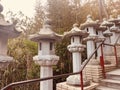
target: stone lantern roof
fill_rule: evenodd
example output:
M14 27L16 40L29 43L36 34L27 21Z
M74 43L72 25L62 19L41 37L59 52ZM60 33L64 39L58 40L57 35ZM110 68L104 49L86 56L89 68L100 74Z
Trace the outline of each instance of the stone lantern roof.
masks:
M117 18L113 18L111 15L110 18L108 21L113 23L117 26L120 25L120 16L119 14Z
M66 32L64 33L64 37L79 36L82 36L83 38L88 36L89 34L89 33L83 30L81 30L78 28L78 24L76 23L72 26L74 27L70 30L72 31Z
M81 24L80 28L83 29L85 29L87 27L96 27L94 28L98 27L98 21L93 21L91 15L88 15L87 18L86 22L82 24Z
M119 25L120 25L119 21L120 23L120 19L118 15L118 18L113 18L111 15L109 20L107 21L115 23L114 24L110 29L111 33L112 32L120 33L119 27L116 26Z
M114 25L113 23L106 20L106 18L104 18L102 24L101 22L101 26L105 26L110 28L110 27ZM109 37L113 35L108 28L104 33L103 31L103 35L106 37Z
M103 31L107 30L107 27L105 26L100 25L96 30L99 31Z
M1 14L2 10L3 12L3 7L0 3L0 33L2 33L6 34L8 38L14 38L19 36L21 32L22 31L18 31L15 27L15 24L9 23L6 21L5 22L4 15Z
M120 33L120 29L118 27L114 26L113 25L110 29L111 33L112 32Z
M103 26L105 26L110 27L114 25L113 23L106 20L106 18L104 18L102 23L100 24Z
M103 32L107 30L107 27L105 26L100 25L98 28L95 29L98 31L102 31ZM101 42L105 40L105 38L102 34L102 37L101 35L99 36L98 34L98 38L94 41L97 42Z
M107 31L103 32L103 34L105 37L109 37L113 35L109 30L105 30Z
M63 36L56 33L53 31L52 32L52 28L50 24L52 22L48 19L49 20L45 20L43 27L44 28L41 28L39 32L35 34L31 35L30 35L29 39L36 42L39 42L39 40L53 40L57 41L61 40L62 37Z
M114 22L112 23L118 24L120 21L119 15L118 18L113 18L111 15L109 20L107 21L112 22Z

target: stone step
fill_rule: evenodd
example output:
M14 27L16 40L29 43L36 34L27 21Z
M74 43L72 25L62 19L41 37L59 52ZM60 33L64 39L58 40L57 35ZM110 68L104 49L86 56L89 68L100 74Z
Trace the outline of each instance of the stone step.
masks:
M95 89L98 90L120 90L120 89L116 89L103 86L99 86Z
M107 79L118 80L120 80L120 69L116 69L116 70L106 73Z
M110 88L119 89L120 90L120 81L116 80L106 79L102 79L104 80L101 80L100 84L101 86L105 86Z

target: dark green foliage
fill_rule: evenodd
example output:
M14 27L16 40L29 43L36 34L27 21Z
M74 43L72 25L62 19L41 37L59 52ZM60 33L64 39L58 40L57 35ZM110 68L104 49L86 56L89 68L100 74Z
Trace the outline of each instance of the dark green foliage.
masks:
M22 38L20 36L20 38L12 40L9 41L8 51L8 55L9 55L13 57L14 57L14 62L10 64L6 70L4 71L0 71L2 72L1 74L2 76L0 77L2 77L0 86L2 87L8 84L13 82L20 81L24 80L29 79L39 78L39 66L38 66L35 64L34 63L32 59L33 56L37 54L37 44L33 42L26 40L28 39ZM34 88L33 86L31 87L30 86L31 90L33 90L32 88ZM25 89L19 89L22 90L27 90ZM14 89L17 90L18 90L18 88ZM29 88L27 89L30 90Z

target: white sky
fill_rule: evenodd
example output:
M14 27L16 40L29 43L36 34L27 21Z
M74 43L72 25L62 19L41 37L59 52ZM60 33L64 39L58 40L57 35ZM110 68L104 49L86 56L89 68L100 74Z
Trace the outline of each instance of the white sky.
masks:
M5 13L10 10L11 11L15 12L15 13L19 11L22 11L25 15L29 17L33 17L34 13L34 11L36 0L1 0L1 4L2 4L4 8L3 13Z

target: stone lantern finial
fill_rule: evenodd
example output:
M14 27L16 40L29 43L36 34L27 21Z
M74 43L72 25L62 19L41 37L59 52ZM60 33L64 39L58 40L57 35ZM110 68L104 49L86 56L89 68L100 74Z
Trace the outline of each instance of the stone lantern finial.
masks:
M44 28L48 28L52 29L52 25L51 27L52 23L52 20L47 18L44 20L43 26Z
M92 17L90 14L88 15L87 16L87 21L85 22L93 22Z
M78 27L80 25L76 23L72 25L74 26L72 27Z
M89 14L88 16L87 14L87 18L91 18L93 17Z

